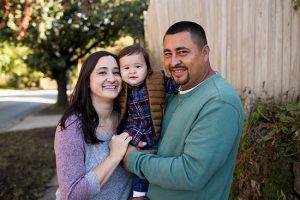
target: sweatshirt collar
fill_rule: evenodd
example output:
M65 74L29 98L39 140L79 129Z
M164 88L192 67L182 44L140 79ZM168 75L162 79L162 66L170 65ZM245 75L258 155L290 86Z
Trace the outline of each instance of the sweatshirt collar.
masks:
M179 87L179 94L185 94L190 92L196 88L200 85L204 84L206 82L217 74L219 73L215 72L215 74L210 77L202 82L201 82L192 88L187 90L181 91Z

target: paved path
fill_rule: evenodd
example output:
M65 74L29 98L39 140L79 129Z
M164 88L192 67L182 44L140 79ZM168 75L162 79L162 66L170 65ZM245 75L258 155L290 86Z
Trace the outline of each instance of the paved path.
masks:
M50 181L47 185L47 189L45 193L44 197L43 197L38 200L55 200L56 198L55 194L58 187L57 179L56 174Z
M43 109L56 102L57 94L57 90L0 90L0 129L7 129L16 125L27 116L31 114L39 111Z
M22 121L18 124L8 129L8 131L25 130L35 128L53 127L57 126L59 120L61 116L62 115L31 115L27 117Z

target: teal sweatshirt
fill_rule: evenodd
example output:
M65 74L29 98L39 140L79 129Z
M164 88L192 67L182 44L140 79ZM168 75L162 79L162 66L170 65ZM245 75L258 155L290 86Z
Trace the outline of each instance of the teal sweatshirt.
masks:
M152 200L168 199L177 200L190 200L197 199L218 200L227 199L230 191L236 156L238 148L243 125L243 110L239 97L234 90L221 75L218 73L203 82L190 92L183 94L171 95L168 99L168 105L164 117L162 127L161 138L157 155L143 153L135 150L130 153L128 159L128 167L130 171L141 177L145 177L150 183L147 196Z

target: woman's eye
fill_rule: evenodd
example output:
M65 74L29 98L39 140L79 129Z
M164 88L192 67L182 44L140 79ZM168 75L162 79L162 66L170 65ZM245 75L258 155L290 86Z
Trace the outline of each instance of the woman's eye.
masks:
M107 73L103 71L101 73L101 71L97 74L101 75L105 75Z
M118 71L112 73L115 75L120 75L120 72Z

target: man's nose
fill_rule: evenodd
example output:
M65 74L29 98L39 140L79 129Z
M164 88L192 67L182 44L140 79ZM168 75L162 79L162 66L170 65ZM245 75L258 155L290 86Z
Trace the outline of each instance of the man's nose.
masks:
M170 63L172 67L174 67L181 62L176 55L173 55L171 58L171 63Z

